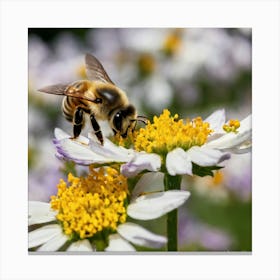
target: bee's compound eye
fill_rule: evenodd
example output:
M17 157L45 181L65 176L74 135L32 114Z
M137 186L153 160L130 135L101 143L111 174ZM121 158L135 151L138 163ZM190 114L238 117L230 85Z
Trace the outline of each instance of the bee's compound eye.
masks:
M116 113L113 120L113 123L117 131L121 131L122 125L122 121L123 117L121 112L120 111Z

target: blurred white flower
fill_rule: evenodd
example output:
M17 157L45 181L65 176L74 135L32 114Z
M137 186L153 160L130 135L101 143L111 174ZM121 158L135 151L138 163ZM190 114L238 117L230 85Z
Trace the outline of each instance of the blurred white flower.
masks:
M167 31L166 29L142 28L133 29L128 28L130 29L122 29L121 32L121 36L123 43L126 48L141 52L155 52L161 49L162 45L162 43L166 35Z
M56 193L56 186L59 181L59 179L63 177L63 175L60 170L63 166L62 162L58 161L54 155L54 149L50 139L46 136L42 139L34 138L34 136L30 136L29 139L29 155L28 153L29 161L28 192L29 200L33 200L48 201L50 196Z
M201 222L195 219L189 215L184 212L186 211L180 211L179 220L180 225L179 236L179 243L183 250L185 246L193 246L193 245L201 247L205 250L210 251L229 251L234 242L232 236L228 233L220 229L210 225Z
M168 72L165 72L170 75L171 80L178 82L181 80L189 81L193 80L195 76L206 70L209 77L221 80L232 80L241 68L245 68L249 69L251 66L251 47L248 41L237 36L233 36L228 34L226 29L214 28L200 29L202 28L192 28L184 30L183 43L184 47L180 53L173 59L173 63L169 65Z
M233 155L231 161L226 162L225 168L222 172L223 176L223 183L227 189L235 193L235 195L242 200L247 201L251 199L252 185L252 153L247 153L245 154Z
M32 36L29 38L28 47L28 63L29 71L35 68L45 62L50 54L50 51L46 44L38 37L36 36Z
M169 83L160 76L158 75L153 75L151 78L146 81L143 82L142 87L142 91L145 93L143 97L147 100L149 100L148 104L150 108L157 112L162 110L162 108L167 108L171 104L173 95L172 93L172 89Z
M79 78L78 71L84 61L84 55L85 51L83 51L75 38L69 33L63 33L54 42L54 52L45 46L47 45L35 36L30 36L29 41L29 49L28 47L29 54L28 61L29 65L28 70L29 74L30 94L35 94L40 96L40 98L47 102L54 100L53 102L57 103L57 97L55 98L48 95L38 93L36 89L55 83L60 83L71 82Z

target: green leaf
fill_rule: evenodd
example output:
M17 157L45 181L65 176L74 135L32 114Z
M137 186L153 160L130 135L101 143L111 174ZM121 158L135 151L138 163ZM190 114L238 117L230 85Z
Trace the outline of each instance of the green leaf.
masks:
M203 167L198 165L194 163L193 162L193 166L192 170L193 174L194 174L201 177L208 176L212 176L212 177L214 176L214 172L212 171L217 170L218 170L224 167L218 166L211 166Z
M76 166L75 162L71 161L65 161L64 166L60 168L60 170L63 174L67 176L70 172L71 174L72 172L73 176L77 176Z

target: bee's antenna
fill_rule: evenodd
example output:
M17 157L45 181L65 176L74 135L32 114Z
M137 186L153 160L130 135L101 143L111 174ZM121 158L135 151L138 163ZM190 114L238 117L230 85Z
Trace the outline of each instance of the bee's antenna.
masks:
M148 118L144 116L137 116L137 117L136 121L140 121L144 123L146 126L148 123Z

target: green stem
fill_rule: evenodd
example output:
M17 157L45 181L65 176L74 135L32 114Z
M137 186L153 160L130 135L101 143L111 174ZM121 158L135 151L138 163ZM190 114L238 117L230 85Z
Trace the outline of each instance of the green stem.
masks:
M168 240L167 247L167 251L177 251L177 215L178 213L177 209L175 209L167 214L167 236ZM165 191L172 190L179 190L181 182L182 176L178 175L176 176L172 176L167 173L165 173L164 177L164 181Z

